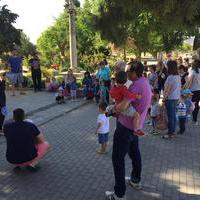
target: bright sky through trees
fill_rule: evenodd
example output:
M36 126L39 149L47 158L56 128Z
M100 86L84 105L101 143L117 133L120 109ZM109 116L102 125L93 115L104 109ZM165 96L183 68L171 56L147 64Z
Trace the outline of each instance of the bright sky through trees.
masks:
M17 20L16 27L24 30L24 31L33 43L36 43L36 41L42 32L53 22L55 17L56 17L63 11L63 7L65 0L0 0L0 5L2 5L7 4L9 9L13 12L17 13L20 16ZM85 0L80 0L81 4Z

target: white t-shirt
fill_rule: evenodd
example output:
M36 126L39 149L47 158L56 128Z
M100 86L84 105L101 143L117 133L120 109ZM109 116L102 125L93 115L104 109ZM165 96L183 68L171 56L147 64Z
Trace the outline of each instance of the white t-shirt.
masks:
M98 133L103 134L104 134L108 133L110 128L109 127L109 118L105 116L107 115L103 114L99 114L97 118L97 123L101 123L101 127L99 128Z
M193 76L191 77L193 77L192 85L191 83L190 90L193 91L199 91L200 89L200 70L199 73L197 73L193 70L190 70L189 73L189 77Z

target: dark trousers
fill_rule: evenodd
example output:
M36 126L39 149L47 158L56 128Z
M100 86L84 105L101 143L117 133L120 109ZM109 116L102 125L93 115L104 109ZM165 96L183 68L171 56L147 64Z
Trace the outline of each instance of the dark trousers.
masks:
M196 122L197 122L198 115L199 109L200 95L200 91L194 91L193 93L192 102L196 103L195 104L195 108L192 114L193 116L193 121Z
M40 90L41 90L41 71L39 70L32 70L32 77L34 89L35 91Z
M111 85L111 81L109 80L107 81L105 81L105 86L107 87L108 91L106 93L106 100L109 105L109 99L110 101L109 96L109 92Z
M0 111L0 130L2 130L2 128L5 118L5 117Z
M180 132L181 134L185 132L185 130L186 118L184 117L179 117L179 124Z
M114 135L113 148L112 159L114 171L115 181L115 188L114 186L115 193L119 198L123 197L125 194L126 189L125 178L125 157L127 152L132 161L132 167L131 180L136 183L140 182L141 178L141 170L142 166L141 161L141 156L139 148L138 140L138 136L133 135L133 131L125 127L118 122L117 123L117 127Z
M175 133L176 127L176 109L178 101L179 100L166 100L165 104L166 106L168 121L168 134L172 134Z

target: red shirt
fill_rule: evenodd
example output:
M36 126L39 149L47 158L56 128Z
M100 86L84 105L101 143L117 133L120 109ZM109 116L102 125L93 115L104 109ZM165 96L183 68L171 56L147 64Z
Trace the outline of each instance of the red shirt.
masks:
M129 91L126 86L114 86L110 91L110 93L111 97L115 100L117 104L124 100L125 99L131 100L132 101L136 100L136 98L137 94Z

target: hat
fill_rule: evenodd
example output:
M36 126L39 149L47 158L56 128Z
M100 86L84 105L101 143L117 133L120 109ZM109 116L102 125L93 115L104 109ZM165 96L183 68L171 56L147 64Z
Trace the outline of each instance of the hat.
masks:
M193 94L190 89L185 89L182 91L182 95L188 95L188 94L192 95Z

